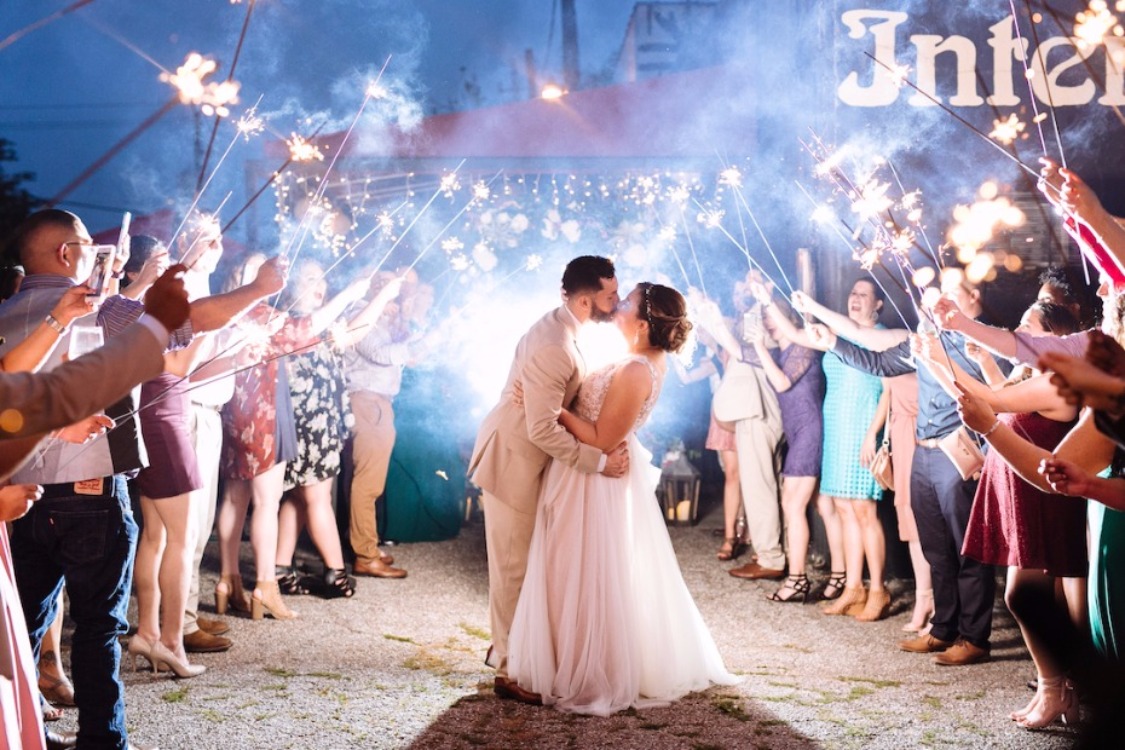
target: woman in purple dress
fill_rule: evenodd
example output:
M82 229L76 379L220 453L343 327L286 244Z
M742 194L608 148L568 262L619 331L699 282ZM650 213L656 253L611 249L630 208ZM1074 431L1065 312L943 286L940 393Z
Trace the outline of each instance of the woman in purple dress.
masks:
M781 502L785 520L789 575L780 588L766 598L778 602L804 601L809 596L810 584L805 571L810 534L806 510L815 493L821 465L823 423L822 406L825 390L824 376L820 363L821 355L818 351L793 343L776 323L777 317L784 316L794 324L791 307L767 298L763 303L763 326L750 336L766 376L777 394L787 448L782 470ZM766 333L777 344L776 348L766 347Z

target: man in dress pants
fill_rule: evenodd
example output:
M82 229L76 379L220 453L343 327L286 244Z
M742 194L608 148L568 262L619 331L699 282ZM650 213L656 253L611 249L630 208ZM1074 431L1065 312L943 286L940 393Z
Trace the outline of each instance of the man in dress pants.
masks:
M628 470L628 456L623 444L609 454L580 442L557 422L561 410L571 404L586 373L585 363L575 341L579 327L590 319L601 322L612 320L619 298L614 266L609 259L587 255L570 261L562 277L562 305L536 322L520 340L499 404L486 416L479 431L469 468L471 478L482 490L489 569L489 591L492 640L488 663L496 668L495 691L499 697L539 704L540 697L507 679L508 637L526 570L542 475L551 458L585 472L620 478ZM522 405L513 400L514 386L517 381L523 386Z

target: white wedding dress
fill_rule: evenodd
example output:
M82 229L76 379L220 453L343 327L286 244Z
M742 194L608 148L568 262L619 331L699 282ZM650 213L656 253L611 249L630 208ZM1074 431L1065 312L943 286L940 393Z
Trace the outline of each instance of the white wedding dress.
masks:
M651 464L652 454L637 441L634 431L645 422L658 398L662 380L647 358L637 357L597 371L584 380L577 398L576 413L586 420L596 421L615 371L626 362L638 360L648 365L655 383L628 439L631 470L621 479L583 473L556 461L549 464L542 486L526 574L509 639L509 677L543 697L544 703L567 711L605 716L630 707L662 705L714 684L733 685L739 679L729 673L683 579L655 494L661 471Z

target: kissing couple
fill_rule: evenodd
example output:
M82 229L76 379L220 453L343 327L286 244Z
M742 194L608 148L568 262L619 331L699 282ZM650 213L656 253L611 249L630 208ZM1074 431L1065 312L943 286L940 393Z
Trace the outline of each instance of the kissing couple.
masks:
M658 400L666 369L666 353L680 350L692 329L683 296L670 287L642 281L621 301L613 262L605 258L585 255L569 262L562 277L562 305L537 321L519 341L500 403L482 421L468 471L482 491L489 570L489 595L492 642L487 662L496 669L495 689L497 696L579 713L605 716L627 708L663 705L713 684L729 685L738 681L727 669L683 579L655 494L660 472L636 437ZM578 329L589 321L615 322L628 344L629 356L589 375L577 341Z

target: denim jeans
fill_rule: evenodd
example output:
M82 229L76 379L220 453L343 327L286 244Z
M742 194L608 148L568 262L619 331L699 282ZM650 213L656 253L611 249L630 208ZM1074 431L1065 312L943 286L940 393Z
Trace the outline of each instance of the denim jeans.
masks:
M71 669L78 711L78 748L125 750L127 745L124 705L124 687L118 676L121 653L118 638L128 631L127 611L138 530L131 513L125 478L116 476L106 496L43 497L25 517L12 524L11 544L16 580L30 636L33 654L38 659L44 634L56 614L56 598L65 579L70 605L70 614L75 625L71 654Z

